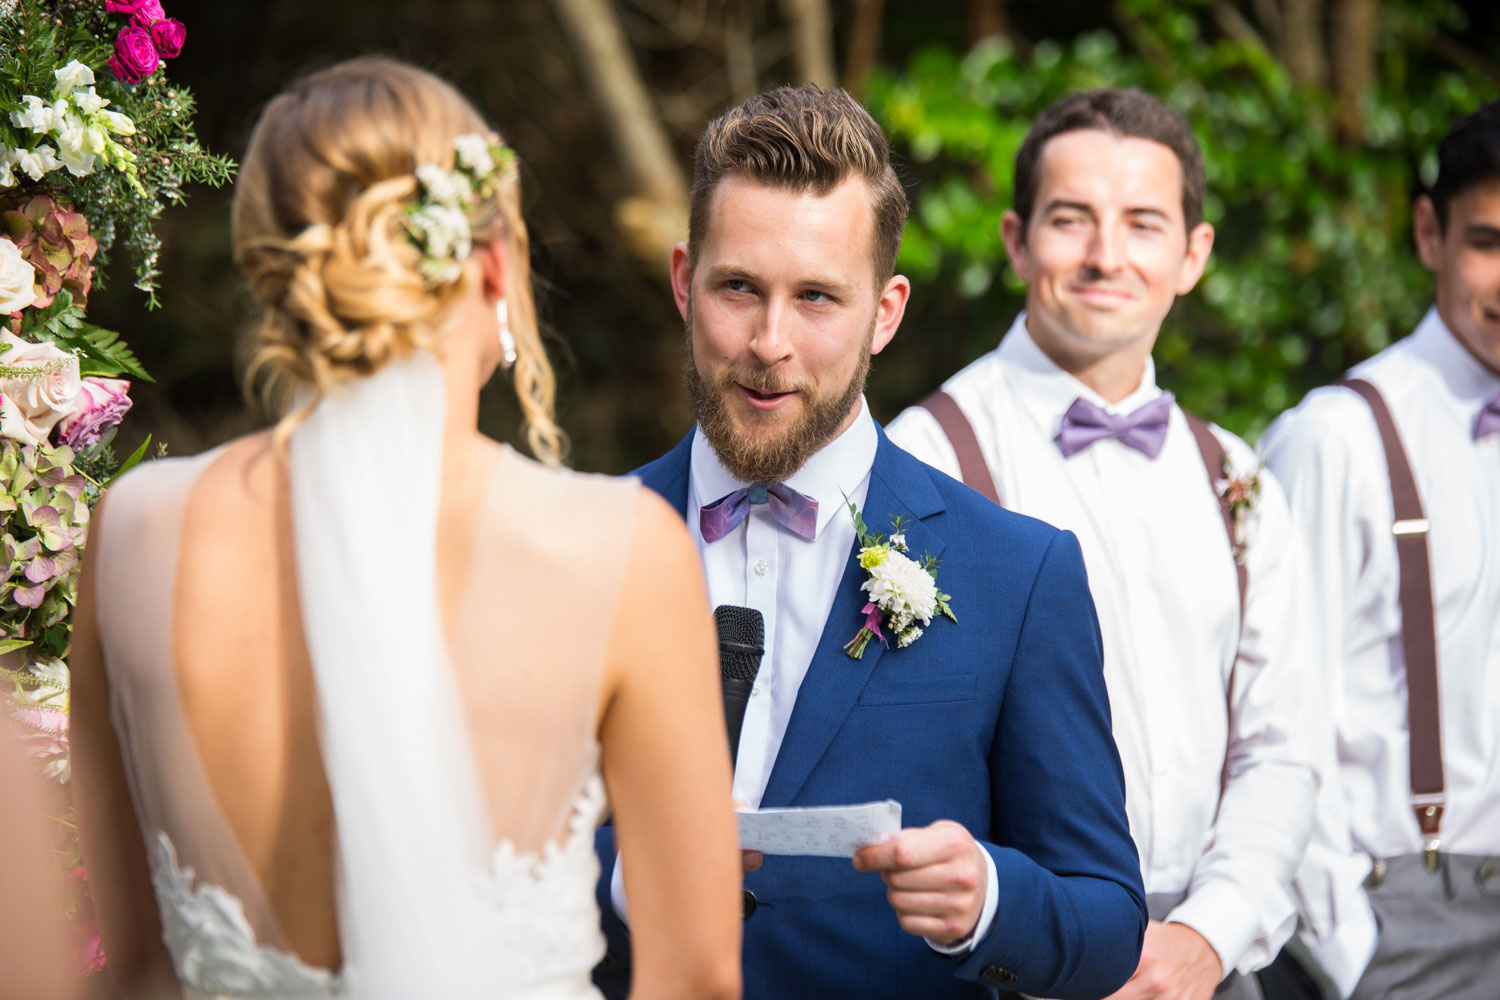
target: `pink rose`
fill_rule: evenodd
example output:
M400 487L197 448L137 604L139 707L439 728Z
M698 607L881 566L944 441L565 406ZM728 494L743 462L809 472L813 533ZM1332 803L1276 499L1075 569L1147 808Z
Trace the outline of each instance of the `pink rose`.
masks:
M182 51L185 41L185 25L177 19L165 18L152 23L149 29L152 40L160 56L164 59L176 58Z
M81 386L77 357L49 343L28 343L6 330L0 333L0 342L12 346L0 356L0 434L24 444L42 444L58 422L73 412ZM40 369L40 374L18 374L15 369Z
M107 430L119 424L132 405L128 392L130 384L127 380L88 377L83 379L75 401L73 412L59 421L58 428L60 442L76 450L86 449L96 444Z
M114 52L108 63L109 69L122 81L133 84L138 83L153 73L159 66L160 58L150 34L146 29L131 24L120 31L116 40Z
M133 24L140 27L148 27L166 16L160 0L137 0L131 13L131 19Z
M128 16L135 14L137 10L146 0L105 0L106 12L124 14Z

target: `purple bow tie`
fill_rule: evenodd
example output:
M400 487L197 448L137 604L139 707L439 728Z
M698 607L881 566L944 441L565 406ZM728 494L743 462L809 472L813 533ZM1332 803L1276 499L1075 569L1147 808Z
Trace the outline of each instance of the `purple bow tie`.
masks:
M818 501L780 483L766 485L757 484L734 491L715 502L700 508L700 531L705 542L712 543L725 536L746 518L752 505L768 504L774 518L784 527L809 542L815 539Z
M1476 441L1489 434L1500 433L1500 393L1490 399L1481 410L1475 419L1473 431L1473 436Z
M1125 415L1112 415L1085 398L1077 398L1063 416L1060 430L1055 440L1064 457L1070 457L1102 439L1113 437L1153 459L1158 455L1164 443L1174 399L1172 392L1163 392L1161 396Z

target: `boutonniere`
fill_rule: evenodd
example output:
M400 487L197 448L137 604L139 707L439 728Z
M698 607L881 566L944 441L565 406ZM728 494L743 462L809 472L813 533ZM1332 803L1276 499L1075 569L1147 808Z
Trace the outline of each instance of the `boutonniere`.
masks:
M1233 530L1233 556L1237 564L1244 565L1247 553L1247 542L1246 537L1249 518L1258 504L1262 491L1261 475L1264 468L1263 462L1251 470L1238 475L1231 469L1229 459L1225 456L1225 475L1219 494L1221 501L1228 509Z
M925 553L920 562L909 557L903 528L906 522L902 515L894 515L892 532L889 537L870 534L857 506L850 501L849 507L859 539L858 563L870 575L860 588L871 596L861 612L865 617L864 625L844 649L853 658L861 658L871 638L877 638L888 647L890 643L882 627L894 635L899 649L919 639L935 614L942 614L956 623L957 619L949 605L950 596L938 590L936 577L940 561Z

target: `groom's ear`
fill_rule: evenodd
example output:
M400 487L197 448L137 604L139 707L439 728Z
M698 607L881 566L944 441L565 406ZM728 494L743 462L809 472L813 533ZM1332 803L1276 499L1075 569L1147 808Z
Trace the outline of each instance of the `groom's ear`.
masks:
M687 317L691 290L692 275L693 271L690 251L687 242L678 242L672 250L670 260L670 275L675 302L684 321Z

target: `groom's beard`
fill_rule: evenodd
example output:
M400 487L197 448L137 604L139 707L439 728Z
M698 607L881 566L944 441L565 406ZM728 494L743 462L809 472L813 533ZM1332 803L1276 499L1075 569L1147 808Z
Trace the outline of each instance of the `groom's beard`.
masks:
M690 301L685 323L684 380L693 403L699 426L730 474L739 480L754 483L776 483L788 479L835 436L863 394L870 366L875 320L873 316L862 345L859 362L846 387L831 395L821 394L810 380L792 381L763 368L744 370L725 368L710 385L703 380L693 356L693 315ZM804 402L800 416L792 417L778 411L755 415L755 433L745 433L736 423L726 398L739 385L764 393L798 392Z

